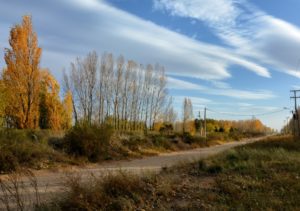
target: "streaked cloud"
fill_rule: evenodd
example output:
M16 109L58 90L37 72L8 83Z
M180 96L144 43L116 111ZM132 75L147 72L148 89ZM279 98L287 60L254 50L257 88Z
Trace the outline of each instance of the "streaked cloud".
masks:
M232 47L239 55L243 55L244 60L251 61L247 68L256 71L258 75L265 76L270 76L269 72L265 69L261 69L261 67L274 69L300 78L299 64L300 34L300 29L296 26L268 14L255 7L250 1L244 0L154 0L154 8L167 12L171 15L190 18L196 20L206 23L219 38L223 41L225 45Z
M199 93L208 95L225 96L231 98L246 100L259 100L276 98L277 96L273 93L271 91L265 90L245 90L230 88L232 87L228 84L223 82L216 81L212 82L214 86L215 87L212 87L204 86L189 82L171 77L169 77L168 80L168 88L172 90L187 90L185 91L192 90L199 91Z
M206 80L221 80L232 76L229 70L232 65L238 65L265 77L271 76L266 68L239 55L231 49L198 41L158 25L152 22L144 20L129 13L116 8L103 1L91 0L83 1L79 0L71 1L72 0L62 1L54 0L50 3L45 1L31 1L31 4L21 4L16 0L2 2L0 12L7 16L4 23L10 25L19 21L22 15L30 13L34 15L33 19L35 27L39 35L41 45L45 51L42 64L48 66L55 71L60 71L63 66L67 67L70 61L60 57L62 52L70 57L82 56L91 50L95 50L99 52L108 51L115 53L115 55L122 53L128 58L136 60L142 63L153 63L158 62L165 65L167 71L174 75L195 77ZM14 11L14 5L18 5L18 9L10 15L7 11ZM48 54L50 51L52 58L50 63L48 60ZM207 17L210 21L214 17ZM56 59L55 63L51 62Z
M171 0L154 0L154 8L157 9L164 10L164 9L168 11L173 15L185 17L188 16L202 21L206 21L210 23L215 23L234 24L236 18L239 14L239 12L234 5L234 1L222 0L181 0L177 1Z

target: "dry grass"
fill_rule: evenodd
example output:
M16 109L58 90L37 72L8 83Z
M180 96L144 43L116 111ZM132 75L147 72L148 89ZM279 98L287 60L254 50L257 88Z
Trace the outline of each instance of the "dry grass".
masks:
M45 169L63 165L77 164L79 162L59 152L55 151L49 147L42 144L33 144L29 142L25 141L21 143L15 143L11 142L7 145L1 149L0 162L0 174L5 173L10 173L18 170L25 167L31 169Z
M4 173L8 173L16 171L21 168L42 169L51 167L63 164L77 164L78 162L71 157L67 157L65 153L55 150L48 144L48 139L54 138L53 132L40 130L35 131L27 130L17 130L11 129L1 130L0 128L0 174Z
M203 177L204 175L214 177L215 182L207 192L203 195L203 199L207 207L212 207L217 210L226 210L230 209L247 210L251 209L256 210L276 210L280 209L293 210L300 209L300 141L295 141L290 137L273 137L265 140L237 148L210 159L192 164L181 170L188 172L193 177Z
M171 134L167 135L152 131L146 135L142 133L136 132L119 133L106 126L96 126L78 125L70 130L64 135L63 131L57 134L52 131L46 130L27 130L5 129L0 130L0 174L14 172L20 168L43 169L61 166L84 164L91 162L102 162L108 160L119 160L131 158L140 158L144 156L152 156L161 153L184 150L215 145L225 142L229 140L226 134L218 133L210 137L205 141L204 137L178 134Z
M20 170L8 175L4 178L0 179L0 205L0 209L13 210L21 210L19 211L28 210L32 210L41 205L40 193L38 187L38 183L36 178L34 174L29 170Z
M55 199L56 205L45 205L44 209L71 210L200 210L300 210L300 141L295 141L288 137L273 137L263 141L236 148L206 160L182 165L168 169L164 169L160 174L140 177L122 173L101 178L94 178L88 183L83 183L76 179L67 185L71 190L60 200Z

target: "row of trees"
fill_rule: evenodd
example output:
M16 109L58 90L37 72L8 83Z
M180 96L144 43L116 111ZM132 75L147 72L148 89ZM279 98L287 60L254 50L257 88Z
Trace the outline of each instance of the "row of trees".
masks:
M218 120L208 119L207 122L207 131L210 132L224 132L228 133L229 132L238 131L242 133L261 133L261 134L265 133L269 133L273 132L272 129L266 126L258 119L240 120L236 121L230 120Z
M256 119L246 120L233 121L227 120L221 120L207 119L206 122L206 130L207 134L216 133L232 133L236 132L242 134L267 134L275 132L270 128L264 125L263 124L260 120ZM203 135L204 133L204 120L202 119L191 119L193 120L188 120L184 125L183 122L175 122L174 127L174 131L179 133L183 131L183 128L185 128L185 132L187 132L193 135L197 133Z
M68 74L64 72L64 79L66 90L72 93L73 99L73 109L75 122L83 120L91 124L95 122L101 124L108 123L118 130L142 130L146 128L152 129L154 122L159 120L168 121L173 121L174 111L171 104L172 100L168 100L166 84L167 80L164 69L160 64L143 66L132 60L125 60L122 55L116 58L110 53L104 53L101 57L95 52L91 52L84 58L77 58L75 62L71 63L71 69Z
M6 63L6 68L2 71L0 79L0 115L2 123L6 124L6 127L10 127L22 129L28 128L33 129L38 127L42 128L57 129L55 130L70 128L72 121L72 107L70 107L71 97L71 93L66 93L64 100L61 102L59 94L60 88L58 83L48 70L42 69L39 66L42 50L38 45L37 35L33 30L32 24L30 16L24 16L21 25L18 24L11 28L9 41L10 47L5 49L5 54L4 58Z
M205 119L207 120L194 118L192 102L190 98L184 98L182 110L182 121L176 121L176 117L171 125L166 122L161 121L156 123L154 129L157 131L165 131L170 132L171 130L177 132L189 133L193 135L197 133L201 135L205 134L204 130L206 129L207 134L218 132L226 133L230 133L237 132L243 134L265 134L274 132L272 129L264 125L261 121L257 119L241 120L237 121L231 120L225 120Z

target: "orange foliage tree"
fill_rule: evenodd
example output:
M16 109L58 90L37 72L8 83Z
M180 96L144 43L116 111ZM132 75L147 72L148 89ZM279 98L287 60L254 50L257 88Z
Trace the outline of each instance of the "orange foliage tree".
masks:
M191 134L191 135L195 135L196 131L195 124L194 125L194 120L188 120L186 123L185 128L185 132L187 132Z
M71 127L72 121L72 96L70 92L67 92L62 103L59 96L60 88L59 84L56 80L50 73L47 69L41 72L41 79L40 102L40 127L43 129L49 129L58 130L67 129Z
M71 128L72 124L73 105L72 95L73 94L69 91L67 91L64 97L63 104L63 118L62 127L63 129L67 129Z
M45 70L41 72L41 80L40 101L40 127L44 129L49 128L56 130L60 130L61 129L63 120L62 121L63 116L61 115L63 112L63 107L60 101L59 97L59 93L60 87L58 83L55 79L49 72L48 70Z
M38 47L37 35L33 30L30 16L24 16L21 25L16 25L11 29L9 41L11 48L5 49L5 59L7 66L4 70L0 82L0 101L4 100L0 105L0 117L3 115L8 126L21 129L33 129L37 128L58 130L70 128L72 123L72 97L71 93L67 93L63 102L61 102L59 94L60 90L59 84L48 70L41 70L39 66L42 49Z
M4 85L3 81L0 77L0 127L4 122L5 112L6 102L7 104L6 97L6 93L4 89L5 88Z
M5 48L5 60L7 67L3 74L3 81L7 94L8 105L6 107L5 112L11 125L17 128L38 128L39 110L39 83L40 75L39 66L42 49L38 45L37 35L33 30L32 24L30 16L24 16L21 25L17 24L11 29L9 43L11 48Z

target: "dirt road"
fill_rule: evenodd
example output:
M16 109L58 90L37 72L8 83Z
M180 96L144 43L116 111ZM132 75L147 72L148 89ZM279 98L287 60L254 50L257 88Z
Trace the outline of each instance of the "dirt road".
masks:
M122 170L126 172L140 174L151 171L158 172L164 167L172 166L179 163L188 162L195 160L203 159L216 154L240 145L242 145L260 140L259 138L236 142L232 142L221 145L214 146L206 148L202 148L185 151L162 154L157 156L149 157L127 161L117 161L83 167L78 167L66 168L54 171L52 170L46 170L34 171L37 182L37 188L42 200L49 198L64 190L65 189L64 184L67 177L71 174L78 174L83 180L87 179L92 175L97 176L101 176ZM25 204L29 204L30 201L35 200L35 190L32 186L31 182L25 177L19 180L20 187L22 186L21 196L25 202ZM5 210L4 203L0 201L0 210ZM0 188L0 199L3 199L4 194ZM11 204L15 203L14 197L10 197ZM0 177L3 179L8 176L5 175Z

